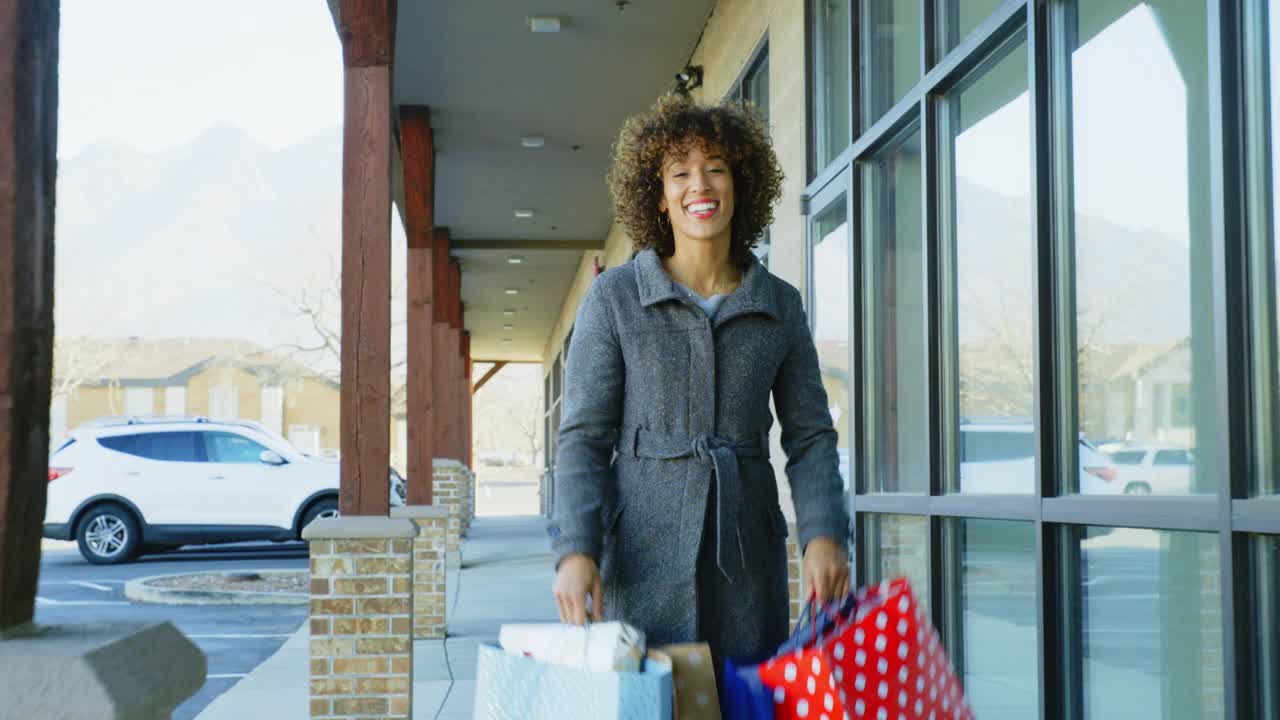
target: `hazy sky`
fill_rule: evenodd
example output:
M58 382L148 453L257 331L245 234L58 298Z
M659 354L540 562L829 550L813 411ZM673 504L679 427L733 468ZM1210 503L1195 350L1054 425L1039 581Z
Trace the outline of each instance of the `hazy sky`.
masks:
M96 142L122 142L139 150L154 151L180 146L213 124L236 125L273 149L290 145L324 128L342 125L342 51L325 0L220 0L214 3L191 0L64 0L61 4L59 156L70 157Z

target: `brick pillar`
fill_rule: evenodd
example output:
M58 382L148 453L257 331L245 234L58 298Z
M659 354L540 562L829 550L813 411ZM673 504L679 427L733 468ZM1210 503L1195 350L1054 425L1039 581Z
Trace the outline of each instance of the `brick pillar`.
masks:
M793 628L798 620L805 600L805 596L803 591L801 570L802 566L802 553L798 543L798 530L794 523L788 523L788 536L786 540L788 573L788 585L790 600L790 624Z
M449 513L446 537L446 546L449 557L458 558L459 554L463 529L462 520L464 509L464 500L463 495L467 470L460 462L450 459L435 458L433 466L433 497L436 505L448 508Z
M475 472L468 468L464 468L466 474L464 478L463 489L463 510L461 514L461 531L464 537L471 526L475 516L475 501L477 476Z
M408 518L416 524L417 532L413 542L412 565L413 596L412 601L413 639L442 639L446 636L447 624L446 601L446 539L449 520L449 508L440 505L420 506L393 507L391 516Z
M310 543L311 567L310 630L311 634L310 713L311 718L411 718L412 655L411 622L411 552L417 529L413 522L402 518L350 516L312 521L302 534Z

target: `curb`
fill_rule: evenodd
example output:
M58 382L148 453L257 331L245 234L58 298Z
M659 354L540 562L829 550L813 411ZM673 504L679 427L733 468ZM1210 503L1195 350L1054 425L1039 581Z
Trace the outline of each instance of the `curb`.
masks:
M190 589L178 587L155 587L147 584L153 580L187 576L224 575L242 574L246 572L273 573L298 571L274 569L258 570L241 570L217 573L204 571L151 576L133 579L125 583L124 594L127 599L138 602L171 605L226 605L231 604L254 605L304 605L309 603L310 593L295 593L254 591Z

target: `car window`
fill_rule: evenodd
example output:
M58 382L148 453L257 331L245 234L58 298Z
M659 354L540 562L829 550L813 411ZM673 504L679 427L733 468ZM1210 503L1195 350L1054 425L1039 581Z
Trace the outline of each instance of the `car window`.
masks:
M210 461L218 463L261 463L260 454L267 448L252 440L238 434L226 432L204 432L204 444Z
M1161 450L1156 453L1153 463L1155 465L1186 465L1190 464L1189 453L1185 450Z
M99 444L116 451L153 460L180 462L199 462L203 460L202 454L196 443L195 432L151 432L128 435L111 436L98 438Z
M1118 451L1109 454L1114 463L1124 465L1136 465L1142 462L1146 454L1146 450L1131 450L1127 451Z
M1031 458L1035 457L1034 434L1030 432L985 431L979 432L968 431L962 433L961 462L990 462L1007 461Z

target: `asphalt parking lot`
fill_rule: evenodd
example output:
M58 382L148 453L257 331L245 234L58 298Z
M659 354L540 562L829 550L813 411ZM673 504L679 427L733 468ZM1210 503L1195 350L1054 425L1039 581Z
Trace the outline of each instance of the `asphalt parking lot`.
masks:
M169 621L196 643L208 658L208 675L203 689L176 709L173 720L188 720L268 658L300 627L307 617L307 605L232 605L174 606L132 602L124 597L124 583L135 578L180 573L275 569L307 569L308 555L306 543L249 543L211 547L193 547L158 555L145 556L132 563L103 567L87 563L71 543L45 543L37 596L36 621L41 624L90 624L127 621Z

